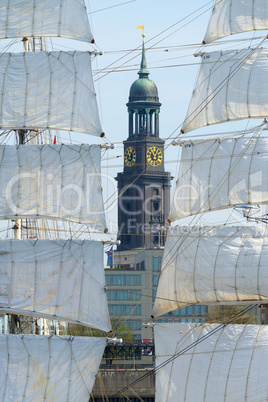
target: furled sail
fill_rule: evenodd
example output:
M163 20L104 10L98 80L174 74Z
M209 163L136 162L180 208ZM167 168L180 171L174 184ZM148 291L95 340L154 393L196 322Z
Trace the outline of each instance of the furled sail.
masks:
M99 145L56 145L0 146L0 218L14 218L14 217L59 219L87 224L96 231L104 232L106 228L101 181L101 150Z
M170 221L174 221L180 218L198 213L226 208L239 204L249 204L253 203L260 204L268 202L268 137L241 137L239 138L192 141L190 143L182 144L182 153L179 173L169 219Z
M181 307L197 303L202 304L236 304L254 301L268 302L268 270L266 261L268 257L268 227L255 227L251 226L237 227L190 227L186 228L174 227L169 228L154 309L152 315L156 317Z
M213 334L208 335L219 326L210 324L156 324L154 328L156 352L156 368L163 364L171 357L171 363L163 365L156 375L156 402L163 402L183 401L188 402L219 401L232 402L237 401L260 402L268 400L268 385L266 379L266 375L268 367L268 327L256 325L228 325ZM187 347L200 340L205 336L208 337L186 352ZM175 354L182 354L176 358Z
M23 335L0 335L0 401L41 401L45 400L50 401L64 402L69 401L88 401L91 393L104 349L107 340L101 338L79 337L66 337Z
M202 61L197 81L182 129L182 132L193 130L204 126L220 123L248 118L266 118L268 114L268 83L266 79L268 66L268 50L263 48L258 49L249 49L225 51L220 51L202 54Z
M7 38L40 37L61 37L77 39L83 41L92 42L93 38L88 18L84 0L1 0L0 9L0 39Z
M210 21L204 39L204 43L208 43L229 35L256 30L268 30L268 17L267 4L266 0L234 0L236 1L228 0L215 0L215 4L212 13Z
M98 110L91 68L91 56L89 52L37 52L35 53L3 53L0 58L0 86L1 90L0 109L0 129L54 129L81 132L97 136L104 136Z
M0 270L0 311L4 312L62 320L79 323L109 332L111 330L105 288L103 264L103 246L101 242L82 240L0 240L1 265Z

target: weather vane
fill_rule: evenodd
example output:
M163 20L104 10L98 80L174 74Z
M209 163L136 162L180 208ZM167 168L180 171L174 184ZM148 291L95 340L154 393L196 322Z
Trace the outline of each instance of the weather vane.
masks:
M143 31L142 35L143 41L144 42L145 35L144 32L144 25L142 26L137 26L137 29L142 29Z

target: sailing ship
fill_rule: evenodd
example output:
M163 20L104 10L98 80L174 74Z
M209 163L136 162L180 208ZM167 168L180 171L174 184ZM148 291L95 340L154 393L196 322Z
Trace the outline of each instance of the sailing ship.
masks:
M266 36L255 48L206 52L206 47L197 55L202 59L199 73L187 114L182 127L179 144L182 148L179 173L169 219L172 224L168 229L165 250L156 298L152 314L153 321L164 314L185 306L194 304L211 305L264 305L268 303L267 258L268 249L266 205L268 201L267 174L267 125L266 118L268 113L267 80L267 49L261 47ZM265 376L267 370L268 330L266 325L206 324L154 324L156 348L156 401L268 401L268 388ZM211 17L203 43L208 44L226 36L256 30L266 30L268 26L268 10L266 0L215 0ZM192 130L216 124L250 118L264 119L263 123L253 129L230 133L229 136L195 140L183 136ZM244 213L244 221L238 226L213 224L213 213L239 207ZM202 225L204 215L210 224ZM260 212L256 216L255 204ZM186 217L191 223L185 224Z
M0 83L1 89L0 112L0 127L4 134L14 133L18 140L16 145L0 145L0 219L13 221L15 236L0 241L1 266L0 271L0 312L6 316L12 314L14 325L11 334L0 333L0 401L7 401L75 401L88 401L107 340L106 338L59 336L52 331L48 335L45 328L36 325L34 334L28 334L19 327L20 316L28 317L28 323L50 320L80 324L107 332L111 331L105 288L103 258L103 242L80 237L75 235L76 226L100 233L107 232L103 203L100 166L102 145L77 144L77 132L102 138L104 134L98 110L91 69L91 57L96 55L96 51L36 51L42 37L72 38L89 44L94 42L84 0L41 0L37 2L25 0L2 0L0 8L0 38L14 40L22 38L26 51L14 53L2 52L0 59ZM44 134L47 129L58 134L64 130L75 134L75 144L58 144L55 139L49 144ZM43 238L46 218L49 235ZM66 235L64 221L69 229Z

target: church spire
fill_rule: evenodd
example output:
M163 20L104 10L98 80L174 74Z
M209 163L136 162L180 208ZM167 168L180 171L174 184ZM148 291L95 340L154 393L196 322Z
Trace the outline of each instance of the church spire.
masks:
M140 71L138 72L139 76L139 78L148 78L149 75L149 71L147 69L147 65L145 53L145 46L144 41L145 35L143 32L142 37L143 37L142 50L142 57L140 67Z

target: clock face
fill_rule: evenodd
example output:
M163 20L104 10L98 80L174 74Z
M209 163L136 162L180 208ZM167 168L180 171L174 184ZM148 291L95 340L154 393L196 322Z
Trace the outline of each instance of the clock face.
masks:
M129 147L125 149L124 159L126 166L130 167L134 165L136 161L136 152L134 148L133 147Z
M147 151L147 155L146 153L148 163L153 166L157 166L160 165L163 159L162 153L160 149L157 147L151 146Z

